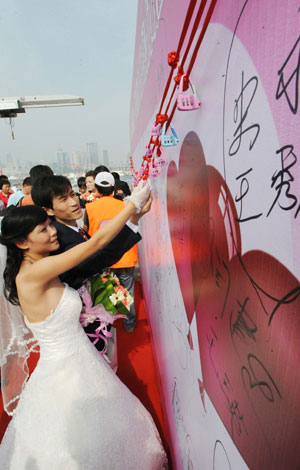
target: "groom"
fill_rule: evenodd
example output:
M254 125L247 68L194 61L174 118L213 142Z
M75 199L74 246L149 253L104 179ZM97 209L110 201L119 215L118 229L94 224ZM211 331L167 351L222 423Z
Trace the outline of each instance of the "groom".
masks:
M44 208L49 216L53 217L53 224L57 231L57 235L60 246L58 250L50 254L53 255L64 252L88 239L89 235L77 225L77 220L82 218L82 210L80 206L79 199L73 190L70 182L65 176L57 175L51 175L40 178L32 190L32 198L35 204ZM116 237L105 247L75 267L59 276L62 282L65 282L75 289L79 289L87 278L91 276L102 272L103 269L117 262L123 255L127 251L134 245L142 239L138 231L138 224L139 220L144 214L150 210L151 200L142 208L141 213L133 215ZM94 326L92 325L84 329L88 333L94 333ZM102 350L104 345L99 341L96 345L97 350Z

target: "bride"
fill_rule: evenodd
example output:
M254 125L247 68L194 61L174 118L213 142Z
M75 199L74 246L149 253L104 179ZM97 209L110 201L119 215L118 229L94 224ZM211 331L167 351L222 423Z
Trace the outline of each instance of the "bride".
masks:
M51 251L58 250L56 231L43 209L36 206L26 206L13 209L2 221L1 243L7 247L7 259L4 274L5 294L10 303L0 302L2 354L1 365L14 358L14 365L10 369L7 382L2 384L2 393L10 414L14 415L7 429L0 447L0 470L157 470L166 468L166 458L157 430L151 417L139 401L117 377L89 340L80 326L79 319L82 305L77 291L61 283L57 276L77 265L100 249L116 236L128 219L151 198L150 189L147 185L135 189L124 209L87 241L57 256L48 256ZM32 341L37 340L40 350L40 358L36 368L27 382L26 368L22 367L23 377L20 384L20 373L17 381L12 375L26 360L31 346L27 337L29 332ZM10 328L3 329L4 318L10 318ZM7 391L11 386L15 387L14 395ZM14 305L21 305L24 316L19 308ZM10 330L10 338L4 337ZM17 393L18 386L22 393Z

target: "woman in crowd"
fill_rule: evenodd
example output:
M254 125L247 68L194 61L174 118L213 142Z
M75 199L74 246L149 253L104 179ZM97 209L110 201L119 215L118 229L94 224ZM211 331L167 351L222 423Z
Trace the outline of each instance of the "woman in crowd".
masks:
M3 209L6 209L8 202L9 197L14 193L10 190L11 186L9 181L4 179L3 179L1 180L0 181L0 190L1 188L0 195L0 199L3 203Z
M128 469L159 470L166 467L166 458L155 426L151 417L138 400L117 377L83 332L79 322L79 317L82 306L78 292L60 282L58 275L78 264L104 246L118 233L129 218L149 200L151 189L147 186L136 188L124 209L85 243L80 244L66 252L55 256L48 256L50 252L58 249L56 233L43 209L36 206L14 208L3 218L1 241L7 248L6 266L4 273L4 285L7 298L11 304L19 304L24 312L24 322L32 332L40 347L40 358L37 366L25 386L0 448L0 470L25 470L29 469L50 470L124 470ZM12 306L11 315L15 327L20 321L20 311ZM6 338L10 344L15 340L16 327L9 330L1 325L1 335L10 330L13 338ZM1 320L5 319L5 305L1 302ZM5 404L13 408L15 404L10 392L10 402ZM1 357L2 364L9 358ZM22 336L19 344L24 344ZM5 385L2 392L5 398Z
M86 173L85 178L86 185L87 189L87 191L83 196L83 197L86 201L87 202L92 202L100 197L100 196L95 185L95 172L91 170Z

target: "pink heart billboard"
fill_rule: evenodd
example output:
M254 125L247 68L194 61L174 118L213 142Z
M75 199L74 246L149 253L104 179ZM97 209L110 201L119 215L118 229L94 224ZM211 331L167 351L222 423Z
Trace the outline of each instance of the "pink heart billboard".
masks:
M186 112L176 110L171 121L181 142L165 150L169 166L163 168L160 176L152 181L155 208L143 222L143 244L139 252L144 291L151 325L170 436L174 468L218 470L230 468L241 470L297 470L300 465L298 438L300 434L300 374L297 366L300 359L300 259L298 239L300 211L299 159L300 149L299 130L300 10L297 1L275 2L268 0L231 0L217 3L191 72L191 78L201 101L200 109ZM151 130L170 71L167 61L168 52L176 49L188 7L187 2L165 0L139 7L132 103L132 146L136 167ZM183 55L201 1L197 1L182 47ZM211 1L207 3L198 31L200 35Z

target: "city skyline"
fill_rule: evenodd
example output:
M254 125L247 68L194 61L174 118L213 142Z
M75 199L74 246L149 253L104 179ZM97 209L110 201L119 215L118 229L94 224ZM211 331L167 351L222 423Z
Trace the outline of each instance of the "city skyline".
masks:
M10 154L6 155L5 161L0 161L0 174L5 174L10 177L20 179L21 174L23 178L28 174L31 167L37 164L46 164L50 166L56 174L72 174L70 173L84 175L86 171L92 170L97 166L102 164L108 167L112 171L118 168L128 172L130 168L129 161L129 154L123 159L116 163L109 160L109 152L105 149L99 150L96 143L86 143L86 151L64 151L61 146L58 149L55 158L49 162L42 160L35 162L31 160L20 160L16 159ZM89 158L89 147L92 145L94 149L94 158Z
M14 119L14 128L15 140L13 140L8 120L0 118L0 162L5 161L8 153L14 160L50 163L55 160L59 145L65 152L84 152L88 142L95 142L100 150L108 150L111 162L115 164L125 159L129 152L129 114L137 6L137 0L130 0L126 3L116 0L113 5L107 0L90 0L89 5L85 7L77 0L66 0L61 3L56 0L41 3L36 0L29 0L25 3L20 0L13 0L3 6L0 15L0 42L2 73L0 77L0 93L2 97L42 94L70 94L83 97L85 101L85 106L44 109L32 109Z

